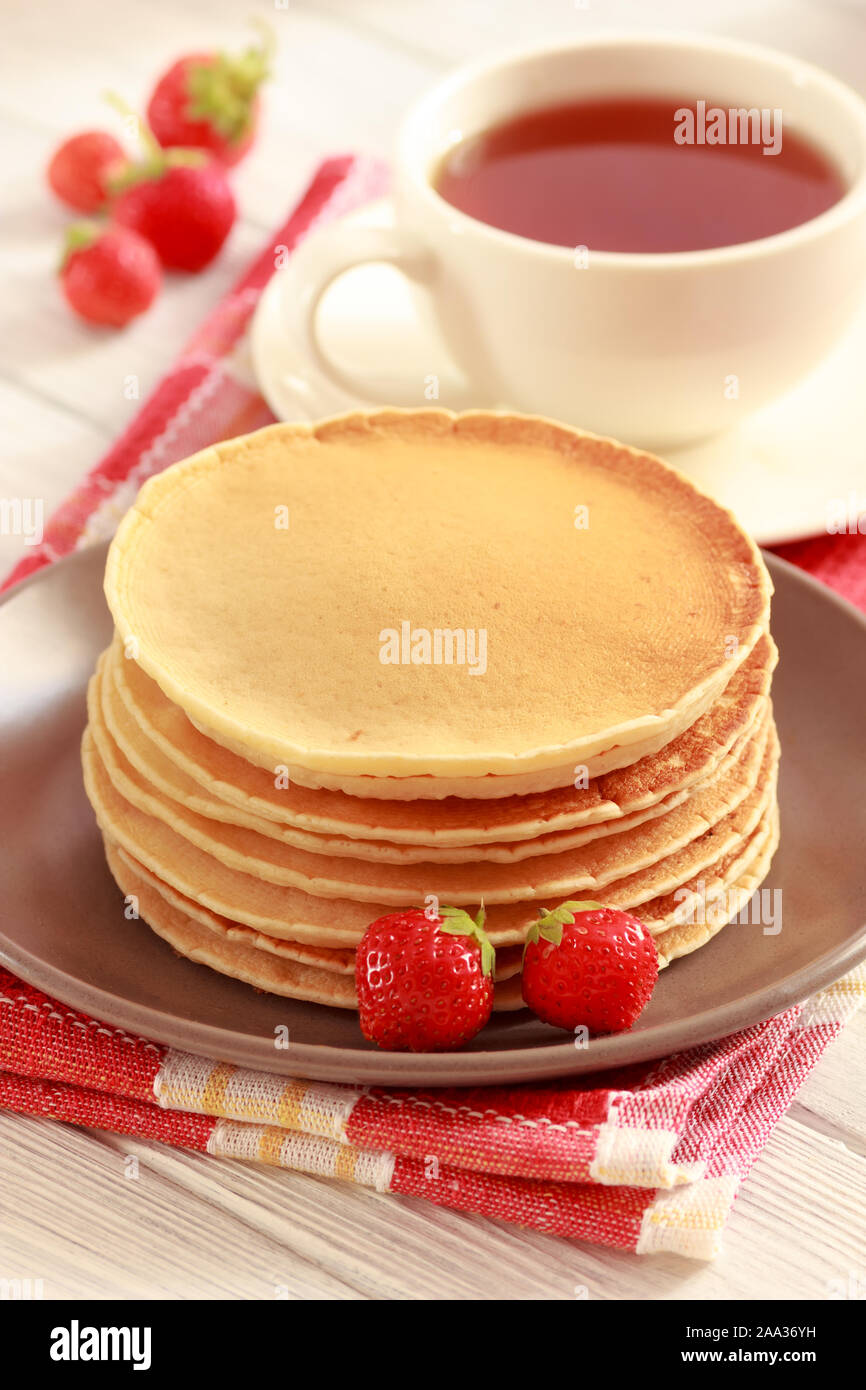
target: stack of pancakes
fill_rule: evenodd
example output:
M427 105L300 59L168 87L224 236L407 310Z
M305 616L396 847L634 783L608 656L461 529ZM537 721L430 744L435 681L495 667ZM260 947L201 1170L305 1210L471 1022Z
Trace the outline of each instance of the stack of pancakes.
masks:
M768 632L770 581L760 555L730 515L653 457L538 419L481 412L383 411L346 416L315 427L279 425L207 450L147 482L109 551L105 588L117 631L90 684L83 752L85 784L103 834L110 871L145 920L181 954L270 992L354 1008L354 950L371 920L402 908L486 904L488 933L497 949L497 1008L520 1007L521 945L540 908L587 897L634 911L654 934L663 964L700 946L744 906L767 872L778 838L776 783L779 752L769 693L776 652Z

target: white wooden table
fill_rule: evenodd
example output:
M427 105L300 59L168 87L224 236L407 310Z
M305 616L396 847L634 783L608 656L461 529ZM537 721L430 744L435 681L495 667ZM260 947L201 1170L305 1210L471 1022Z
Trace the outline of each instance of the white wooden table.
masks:
M300 194L322 155L353 149L387 155L399 115L420 90L451 65L502 46L611 27L695 27L776 44L823 64L854 85L866 82L866 12L860 0L708 0L699 7L672 0L576 0L258 0L75 0L2 0L0 7L0 138L4 154L0 256L0 420L0 496L41 497L47 516L135 412L123 384L135 375L143 398L201 317L233 280L267 233ZM446 1299L574 1299L576 1286L585 1285L591 1298L827 1298L838 1281L866 1293L866 1015L855 1021L825 1057L776 1131L736 1204L722 1257L710 1267L666 1257L641 1260L321 1180L190 1155L43 1121L0 1115L0 1278L42 1278L46 1297ZM200 277L173 280L153 311L121 334L90 332L67 315L52 276L66 214L45 193L41 170L61 135L113 119L99 98L108 85L139 103L156 73L179 52L242 43L246 16L257 9L272 23L279 40L278 73L268 93L264 133L235 181L243 214L218 264ZM0 535L0 575L23 550L21 539ZM124 1177L127 1154L140 1158L138 1180Z

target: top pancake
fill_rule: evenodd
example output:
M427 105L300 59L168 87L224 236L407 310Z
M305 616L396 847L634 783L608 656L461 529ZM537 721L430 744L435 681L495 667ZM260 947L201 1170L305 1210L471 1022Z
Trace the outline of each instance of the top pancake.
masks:
M488 414L390 410L349 415L311 427L278 425L200 453L147 482L110 548L105 591L121 637L165 693L209 736L261 767L295 766L337 775L385 777L481 777L586 766L618 744L630 763L688 726L715 699L766 628L771 585L758 552L730 515L666 465L648 455L535 418ZM382 664L383 633L406 622L415 630L486 632L486 671L473 673L468 664ZM575 528L576 507L587 507L587 528Z

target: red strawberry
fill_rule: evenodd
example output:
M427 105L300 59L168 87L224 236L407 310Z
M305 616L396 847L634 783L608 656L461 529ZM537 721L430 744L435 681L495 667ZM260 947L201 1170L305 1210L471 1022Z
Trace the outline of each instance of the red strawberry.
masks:
M127 161L122 147L111 134L100 131L86 131L70 137L57 148L48 166L47 177L50 187L61 200L80 211L95 212L104 206L108 198L108 177L122 168Z
M489 1019L493 998L494 949L483 929L484 913L483 905L474 921L463 909L443 907L432 918L419 908L382 916L369 926L357 951L356 980L363 1036L387 1050L436 1051L455 1049L475 1036Z
M522 990L524 1001L542 1021L571 1031L581 1025L596 1033L616 1033L632 1027L650 998L658 975L658 954L651 935L637 918L628 913L592 902L566 902L552 912L542 911L529 932L523 961Z
M130 169L123 177L112 210L115 221L138 232L152 244L166 268L198 272L211 262L220 250L233 224L236 213L235 200L222 167L199 151L171 150Z
M69 228L60 274L62 288L67 301L80 317L94 324L122 326L146 310L154 300L162 279L159 260L150 244L134 232L125 228L110 226L103 229L92 223L77 223Z
M189 54L179 59L161 76L152 93L147 108L148 122L158 142L164 147L179 146L204 148L225 166L235 165L248 150L255 136L259 110L258 89L270 75L274 39L266 29L262 42L237 56L214 53Z

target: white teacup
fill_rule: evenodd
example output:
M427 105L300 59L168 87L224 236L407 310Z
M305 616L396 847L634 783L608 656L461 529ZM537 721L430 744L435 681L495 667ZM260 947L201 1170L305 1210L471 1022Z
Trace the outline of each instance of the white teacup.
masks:
M684 36L602 36L506 56L456 71L419 101L408 114L398 138L391 228L336 224L306 239L289 262L283 302L312 366L331 387L359 393L324 356L317 337L316 312L322 294L338 274L364 262L392 262L430 293L448 349L472 383L474 404L543 414L645 446L665 447L719 431L786 390L818 363L853 316L866 275L866 103L834 77L789 55L739 42ZM515 236L469 217L440 197L431 181L443 154L457 141L524 111L573 100L625 94L662 96L726 107L782 109L783 123L812 140L837 165L847 190L841 200L821 215L782 233L739 245L685 253L641 254L588 251L584 264L572 249Z

